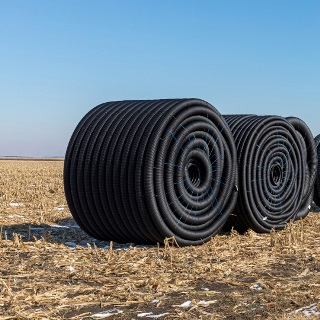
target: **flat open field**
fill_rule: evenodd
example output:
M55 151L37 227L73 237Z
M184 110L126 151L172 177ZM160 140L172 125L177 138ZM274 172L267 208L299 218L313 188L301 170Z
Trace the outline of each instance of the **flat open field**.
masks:
M63 161L32 161L0 160L0 319L101 319L107 317L111 319L309 319L320 318L320 214L310 213L305 220L292 224L283 232L268 234L257 234L250 231L244 235L234 234L221 234L202 246L181 248L174 247L169 239L165 246L144 247L96 241L88 236L77 227L67 207L64 196L62 175Z

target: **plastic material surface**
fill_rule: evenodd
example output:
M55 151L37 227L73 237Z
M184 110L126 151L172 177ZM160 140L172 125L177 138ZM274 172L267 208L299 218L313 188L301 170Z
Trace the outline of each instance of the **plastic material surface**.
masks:
M319 208L320 206L320 134L314 138L317 151L318 162L317 173L316 181L314 187L314 197L313 199L315 203Z
M284 228L289 221L305 217L309 211L309 207L312 201L317 162L314 143L310 130L299 118L284 118L276 116L238 115L229 115L224 117L229 125L235 140L238 154L239 178L239 193L238 202L234 213L228 222L228 227L233 226L238 230L242 232L250 228L257 232L269 232L273 229L278 230Z
M231 132L224 119L216 109L207 102L196 99L177 99L172 100L128 101L109 102L98 106L89 112L81 121L75 130L70 140L65 158L64 179L66 197L71 213L82 229L97 239L113 240L119 242L150 243L163 242L165 238L174 236L179 245L196 245L207 241L220 230L233 210L237 200L237 161L235 145Z

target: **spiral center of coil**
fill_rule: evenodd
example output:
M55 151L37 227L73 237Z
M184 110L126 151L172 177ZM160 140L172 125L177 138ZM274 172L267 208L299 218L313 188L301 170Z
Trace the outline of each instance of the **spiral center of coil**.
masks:
M278 186L281 182L282 181L283 173L282 169L280 165L276 164L270 168L270 178L271 182L274 186Z
M205 176L205 169L202 163L198 161L194 160L188 164L187 168L189 179L191 182L195 187L199 187L204 180Z

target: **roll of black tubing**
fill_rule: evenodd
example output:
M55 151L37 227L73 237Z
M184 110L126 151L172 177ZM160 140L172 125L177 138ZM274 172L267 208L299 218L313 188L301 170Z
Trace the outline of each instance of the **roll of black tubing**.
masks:
M269 232L273 229L278 230L284 228L289 221L295 219L303 203L307 188L306 173L305 151L301 140L292 124L285 118L274 116L236 115L224 116L233 134L237 148L239 173L239 195L237 205L228 222L228 227L233 226L238 230L242 232L250 228L257 232Z
M314 195L314 186L316 181L317 173L318 161L317 152L313 136L311 131L305 122L298 118L294 117L287 117L286 119L292 124L301 140L303 148L304 159L306 169L305 176L306 183L305 184L305 189L304 189L302 202L295 219L297 220L303 218L307 216L311 208Z
M237 162L235 144L231 133L224 119L216 109L207 102L196 99L176 99L172 100L128 101L109 102L98 106L92 110L82 119L72 135L66 153L64 171L64 182L66 197L71 213L81 228L95 238L120 242L149 243L163 242L165 238L174 236L179 245L196 245L207 241L220 230L235 206L237 195Z
M320 134L316 136L314 140L315 141L315 145L317 152L318 161L317 174L316 181L314 187L314 196L313 200L315 204L319 207L320 207Z

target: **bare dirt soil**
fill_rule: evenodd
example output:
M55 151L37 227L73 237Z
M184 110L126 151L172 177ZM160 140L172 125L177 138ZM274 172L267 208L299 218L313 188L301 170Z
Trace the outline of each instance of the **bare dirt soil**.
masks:
M268 234L257 234L251 231L241 236L235 232L217 236L203 246L178 248L172 245L172 240L168 239L165 246L152 246L146 247L129 244L124 245L94 240L79 229L68 210L64 196L62 179L63 161L30 161L0 160L0 319L149 319L153 318L166 319L315 319L320 317L320 214L311 212L306 219L289 225L285 231Z

